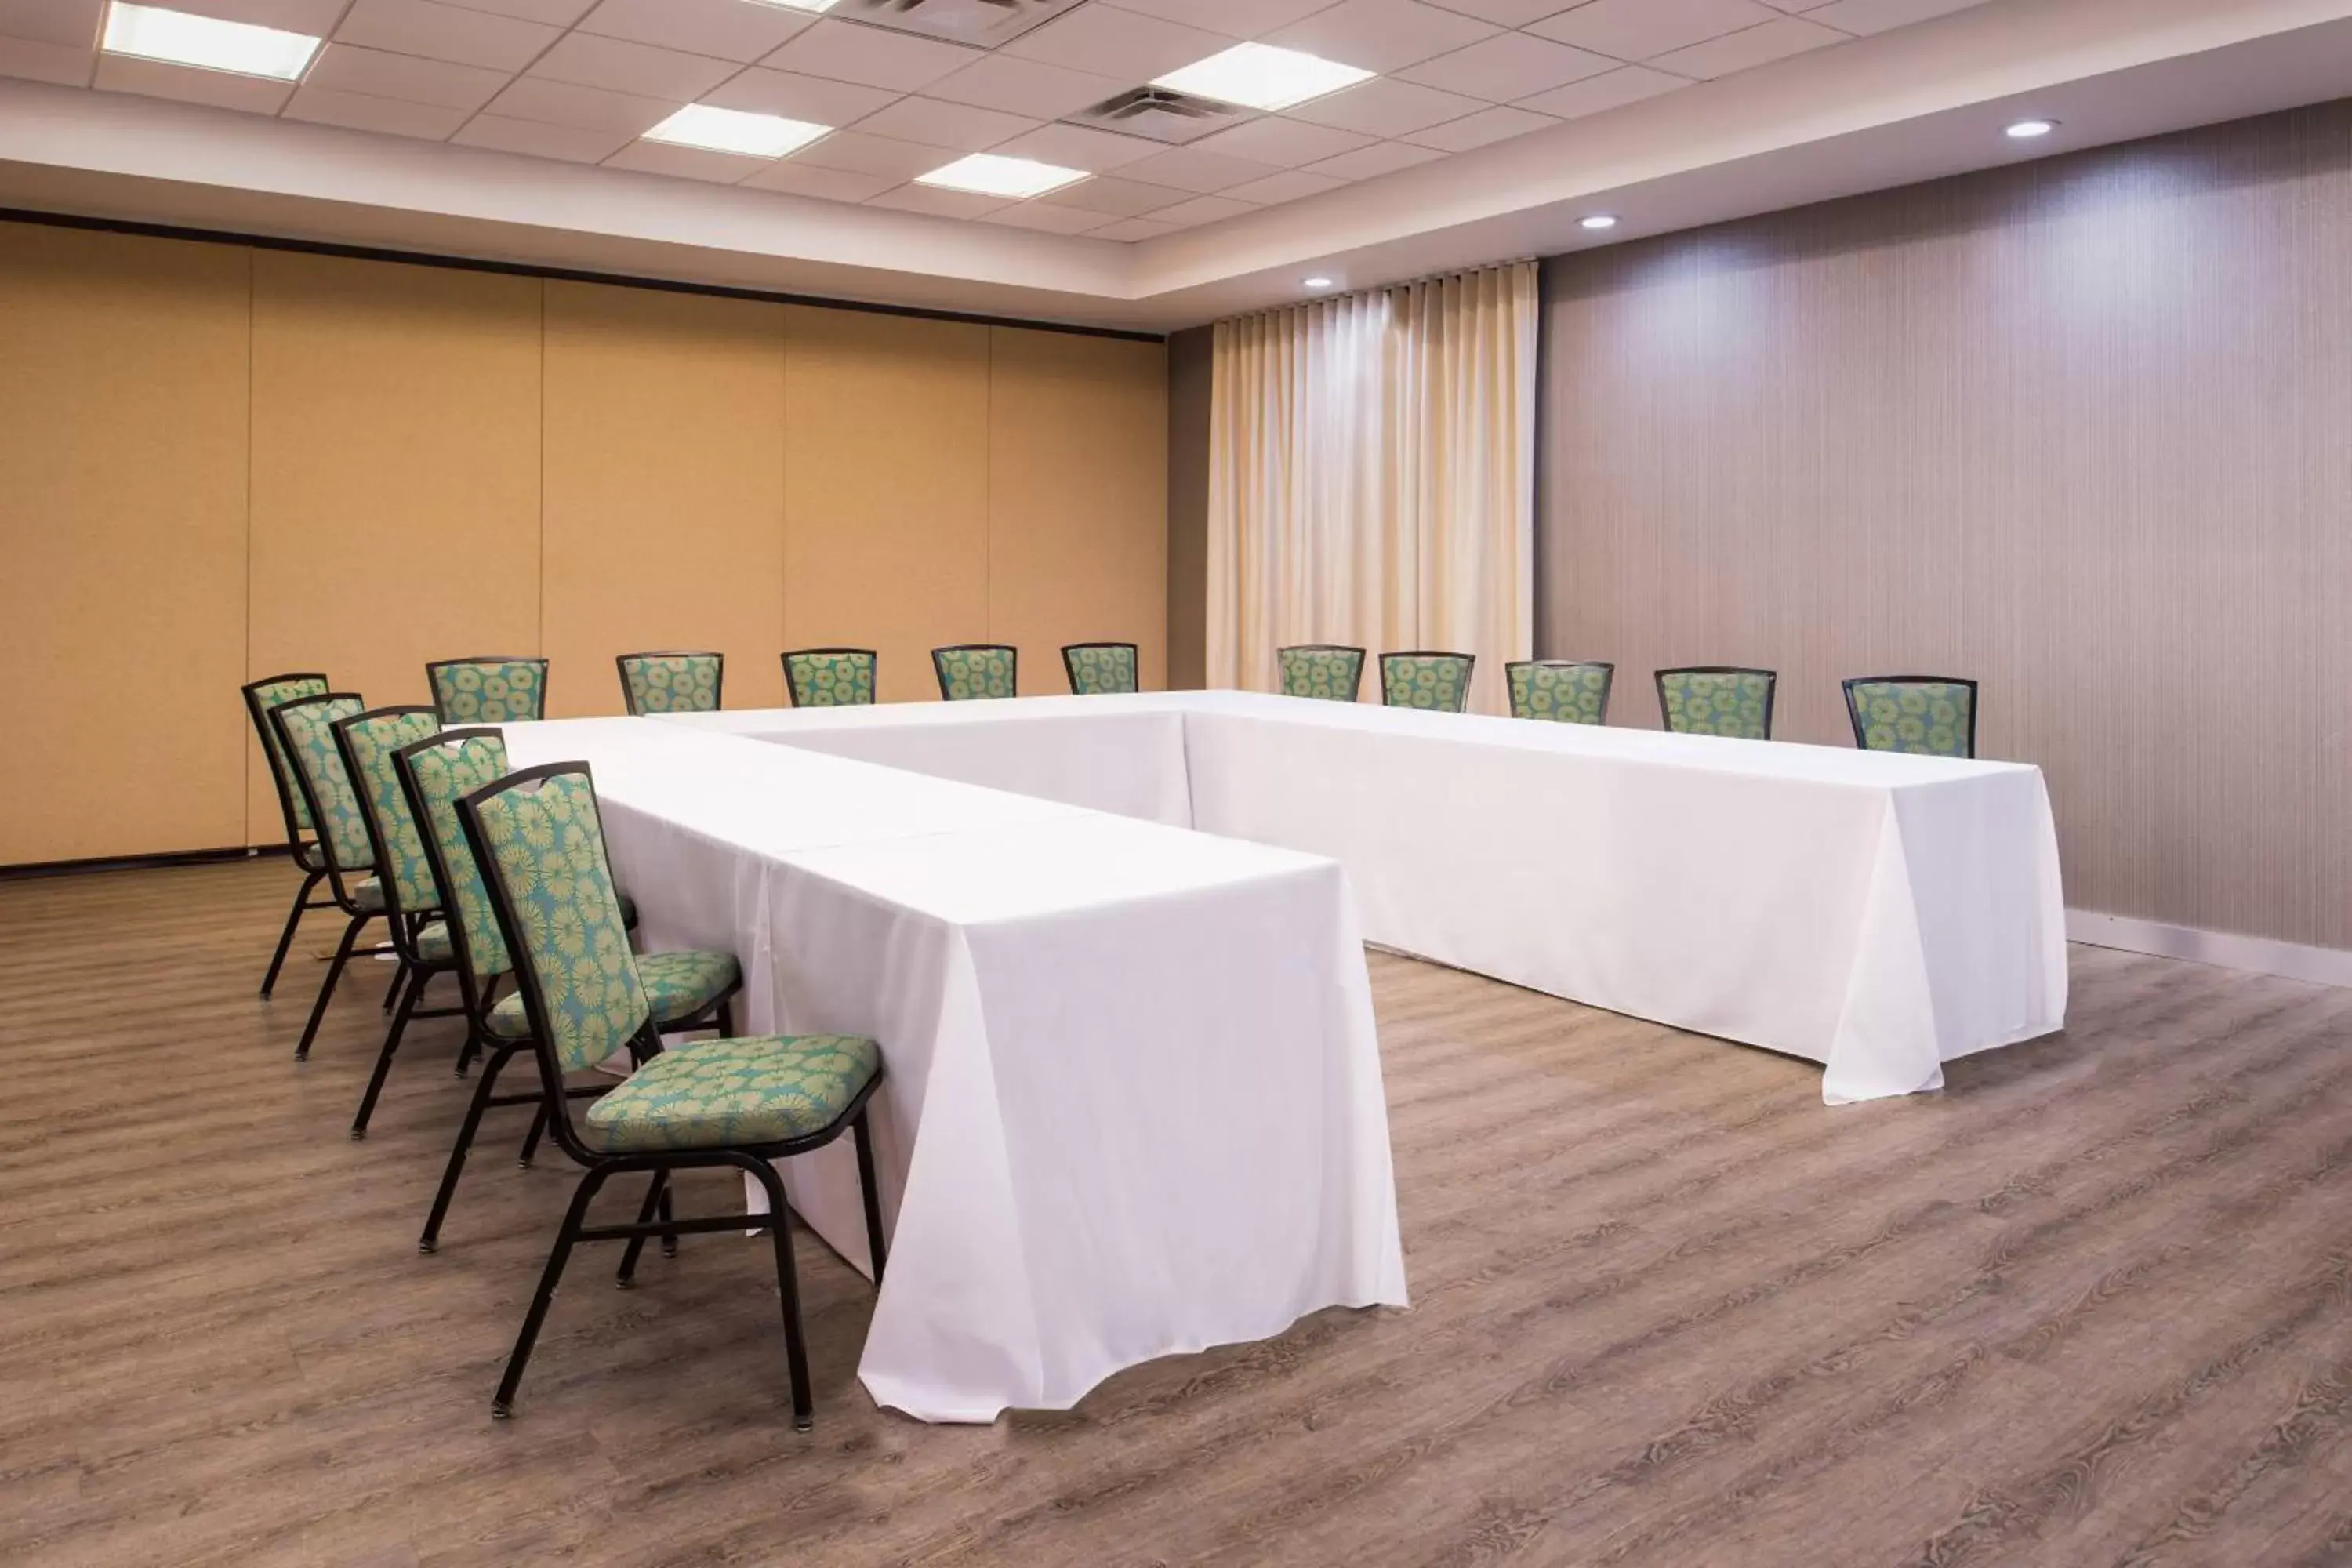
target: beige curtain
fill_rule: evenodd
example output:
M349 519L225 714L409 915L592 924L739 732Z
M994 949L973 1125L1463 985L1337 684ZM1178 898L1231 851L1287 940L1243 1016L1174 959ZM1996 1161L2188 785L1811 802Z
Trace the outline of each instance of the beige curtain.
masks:
M1210 468L1207 670L1210 686L1275 689L1277 647L1309 641L1360 645L1369 651L1364 695L1377 701L1377 656L1383 651L1444 649L1477 655L1472 708L1491 713L1507 710L1504 663L1531 654L1533 602L1534 419L1538 331L1537 266L1526 261L1219 322L1214 332Z

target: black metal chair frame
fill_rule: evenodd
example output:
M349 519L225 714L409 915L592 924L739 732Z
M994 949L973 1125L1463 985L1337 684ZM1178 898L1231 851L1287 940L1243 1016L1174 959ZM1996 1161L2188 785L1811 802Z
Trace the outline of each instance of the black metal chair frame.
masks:
M323 687L332 684L322 672L289 672L250 682L240 689L271 772L287 834L288 852L294 865L304 872L304 880L297 892L257 994L262 1000L269 1000L303 914L310 910L336 907L331 900L314 900L310 897L326 875L322 849L320 866L312 867L305 863L303 852L307 843L295 813L295 795L289 788L288 775L296 766L280 750L273 752L274 733L258 694L262 689L292 680L318 680Z
M1665 695L1666 678L1677 675L1744 675L1763 677L1766 683L1763 724L1765 741L1771 738L1777 688L1777 671L1745 667L1704 666L1700 667L1675 667L1655 670L1654 677L1662 727L1672 732L1689 732L1675 731Z
M1466 712L1475 666L1475 656L1453 650L1414 649L1386 652L1380 656L1382 706L1394 706L1389 664L1391 659L1426 658L1460 659L1465 667L1460 705L1449 711Z
M535 666L538 669L540 700L538 718L545 718L550 660L546 657L516 655L482 655L428 661L425 667L433 706L437 718L444 723L451 722L449 715L440 710L440 684L436 672L443 668L477 665L527 664Z
M719 661L714 681L714 707L723 707L724 654L714 650L651 650L616 655L615 664L628 716L641 716L635 687L629 679L629 664L631 660L671 658L710 658Z
M1355 689L1348 700L1360 700L1361 679L1368 651L1364 648L1349 645L1307 644L1303 645L1290 645L1277 649L1277 684L1280 679L1280 655L1288 652L1339 652L1354 654L1357 659Z
M1507 699L1510 697L1509 684L1511 676L1519 670L1532 668L1553 668L1570 669L1591 668L1601 670L1603 676L1599 722L1605 723L1613 684L1614 664L1607 661L1557 659L1528 659L1508 662L1506 666ZM1515 701L1513 705L1513 717L1518 717Z
M943 654L961 652L1003 652L1011 655L1013 693L1018 696L1018 649L1015 646L987 643L945 645L933 648L930 653L942 700L969 700L973 699L955 699L949 696L948 677L941 658Z
M1865 728L1855 700L1855 687L1866 684L1930 684L1967 688L1969 694L1969 716L1965 757L1973 760L1977 755L1979 701L1979 682L1973 679L1922 675L1896 675L1846 679L1841 685L1857 748L1867 750Z
M1124 649L1135 658L1135 668L1137 678L1137 689L1139 689L1140 672L1138 645L1127 642L1087 642L1063 646L1061 655L1067 680L1073 694L1077 694L1077 679L1074 654L1083 651L1096 649Z
M565 773L593 779L585 762L535 766L507 776L457 801L458 816L478 866L521 990L557 1146L584 1168L493 1401L493 1416L509 1416L535 1342L574 1244L584 1241L625 1241L615 1284L628 1288L646 1238L660 1237L666 1255L673 1255L678 1235L766 1229L772 1238L782 1301L795 1428L805 1431L813 1426L813 1403L790 1231L791 1210L780 1174L772 1162L824 1147L847 1130L854 1137L875 1284L879 1288L887 1258L866 1106L883 1076L877 1071L831 1124L814 1132L779 1142L709 1148L607 1154L590 1149L572 1124L562 1069L551 1042L544 992L479 820L481 805L496 795ZM766 1216L747 1213L677 1219L668 1212L667 1183L674 1171L731 1167L759 1182L769 1205ZM589 1226L584 1222L591 1201L612 1176L639 1172L651 1176L636 1221L625 1225ZM629 1043L633 1057L641 1063L660 1053L660 1036L647 1022Z
M878 687L878 653L871 648L826 647L789 649L781 654L788 697L792 706L797 708L804 705L802 692L791 662L794 657L807 655L836 656L841 655L862 655L873 661L873 668Z
M347 879L357 878L361 868L343 868L336 856L331 834L323 829L328 816L305 770L301 767L285 725L284 715L289 709L337 700L365 701L357 692L329 692L273 707L268 712L313 823L320 826L317 840L332 904L347 916L347 922L297 1046L295 1060L306 1061L324 1013L343 972L354 952L357 937L367 922L384 911L361 910ZM388 1014L393 1010L407 973L404 961L398 965L380 1009ZM400 955L396 948L388 944L362 950L364 956Z

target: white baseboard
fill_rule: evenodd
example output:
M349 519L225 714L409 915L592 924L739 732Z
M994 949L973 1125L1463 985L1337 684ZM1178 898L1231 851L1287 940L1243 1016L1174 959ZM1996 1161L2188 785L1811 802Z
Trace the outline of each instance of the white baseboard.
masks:
M2067 935L2072 942L2343 987L2352 987L2352 952L2084 910L2067 910Z

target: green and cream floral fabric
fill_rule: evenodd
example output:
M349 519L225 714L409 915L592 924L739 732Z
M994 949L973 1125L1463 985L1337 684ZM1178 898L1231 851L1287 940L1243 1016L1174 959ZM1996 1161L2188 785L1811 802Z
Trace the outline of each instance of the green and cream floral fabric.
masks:
M632 655L622 658L622 668L633 712L643 714L715 711L719 709L723 656L714 653Z
M1848 690L1864 749L1963 758L1969 756L1974 693L1967 685L1946 681L1863 680L1851 683Z
M835 1035L757 1037L695 1042L667 1048L591 1105L585 1118L584 1139L593 1149L609 1153L688 1150L772 1143L817 1132L835 1123L881 1068L879 1047L872 1039Z
M1083 644L1063 649L1073 692L1081 695L1130 693L1139 690L1138 650L1130 644Z
M796 707L868 706L876 701L877 655L866 651L797 651L782 655L792 700Z
M318 827L337 865L345 872L371 870L373 856L353 785L333 741L331 725L365 710L363 701L352 696L328 700L306 699L282 704L276 711L297 766L325 819Z
M444 890L461 928L468 963L478 985L486 985L511 964L479 869L458 821L456 802L510 772L502 738L483 735L415 752L407 760L425 805L425 831L430 832L452 886Z
M1364 658L1361 649L1297 647L1278 649L1279 689L1283 695L1353 702L1358 700Z
M1523 661L1507 666L1511 710L1516 718L1592 725L1604 724L1612 670L1607 664L1537 661Z
M350 891L353 905L363 913L381 913L385 908L383 888L379 877L370 876L350 886Z
M1383 702L1388 706L1461 713L1465 709L1474 662L1468 656L1450 654L1388 654L1381 657Z
M935 649L933 656L943 699L950 700L1011 698L1016 694L1016 655L1011 647L949 647Z
M1659 680L1666 726L1672 731L1761 740L1769 739L1769 715L1771 679L1761 672L1716 672L1662 671Z
M740 970L733 955L713 951L688 951L635 955L635 961L653 1023L665 1026L698 1016L710 1008L736 983ZM488 1019L491 1032L502 1039L520 1039L529 1037L528 1016L520 993L510 993L492 1008Z
M454 959L454 942L446 921L436 920L420 926L414 941L418 955L426 964L438 966L449 964Z
M432 712L420 710L372 716L350 721L341 728L357 771L354 780L363 809L370 814L391 864L378 872L389 871L400 910L414 914L438 908L439 894L419 829L394 767L393 752L437 732L438 723Z
M300 677L272 681L257 687L252 694L258 711L258 725L265 752L290 805L296 827L305 830L312 828L308 807L268 716L271 710L288 702L328 694L328 682L318 677ZM323 867L322 860L310 868Z
M431 668L435 704L443 723L454 726L534 721L543 718L546 659L520 658L438 664Z

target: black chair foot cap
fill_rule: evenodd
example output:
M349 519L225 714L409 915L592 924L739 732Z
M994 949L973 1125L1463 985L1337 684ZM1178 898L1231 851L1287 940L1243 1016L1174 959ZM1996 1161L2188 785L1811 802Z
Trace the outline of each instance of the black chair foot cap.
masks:
M425 1255L432 1255L437 1251L437 1241L429 1239L420 1239L417 1247L419 1253Z
M801 1432L807 1432L813 1430L813 1416L795 1416L793 1426L795 1430Z
M509 1419L512 1415L512 1406L505 1402L494 1401L491 1411L493 1418L499 1420Z
M351 1130L350 1134L351 1139L354 1141L363 1141L366 1136L366 1129L355 1127Z

